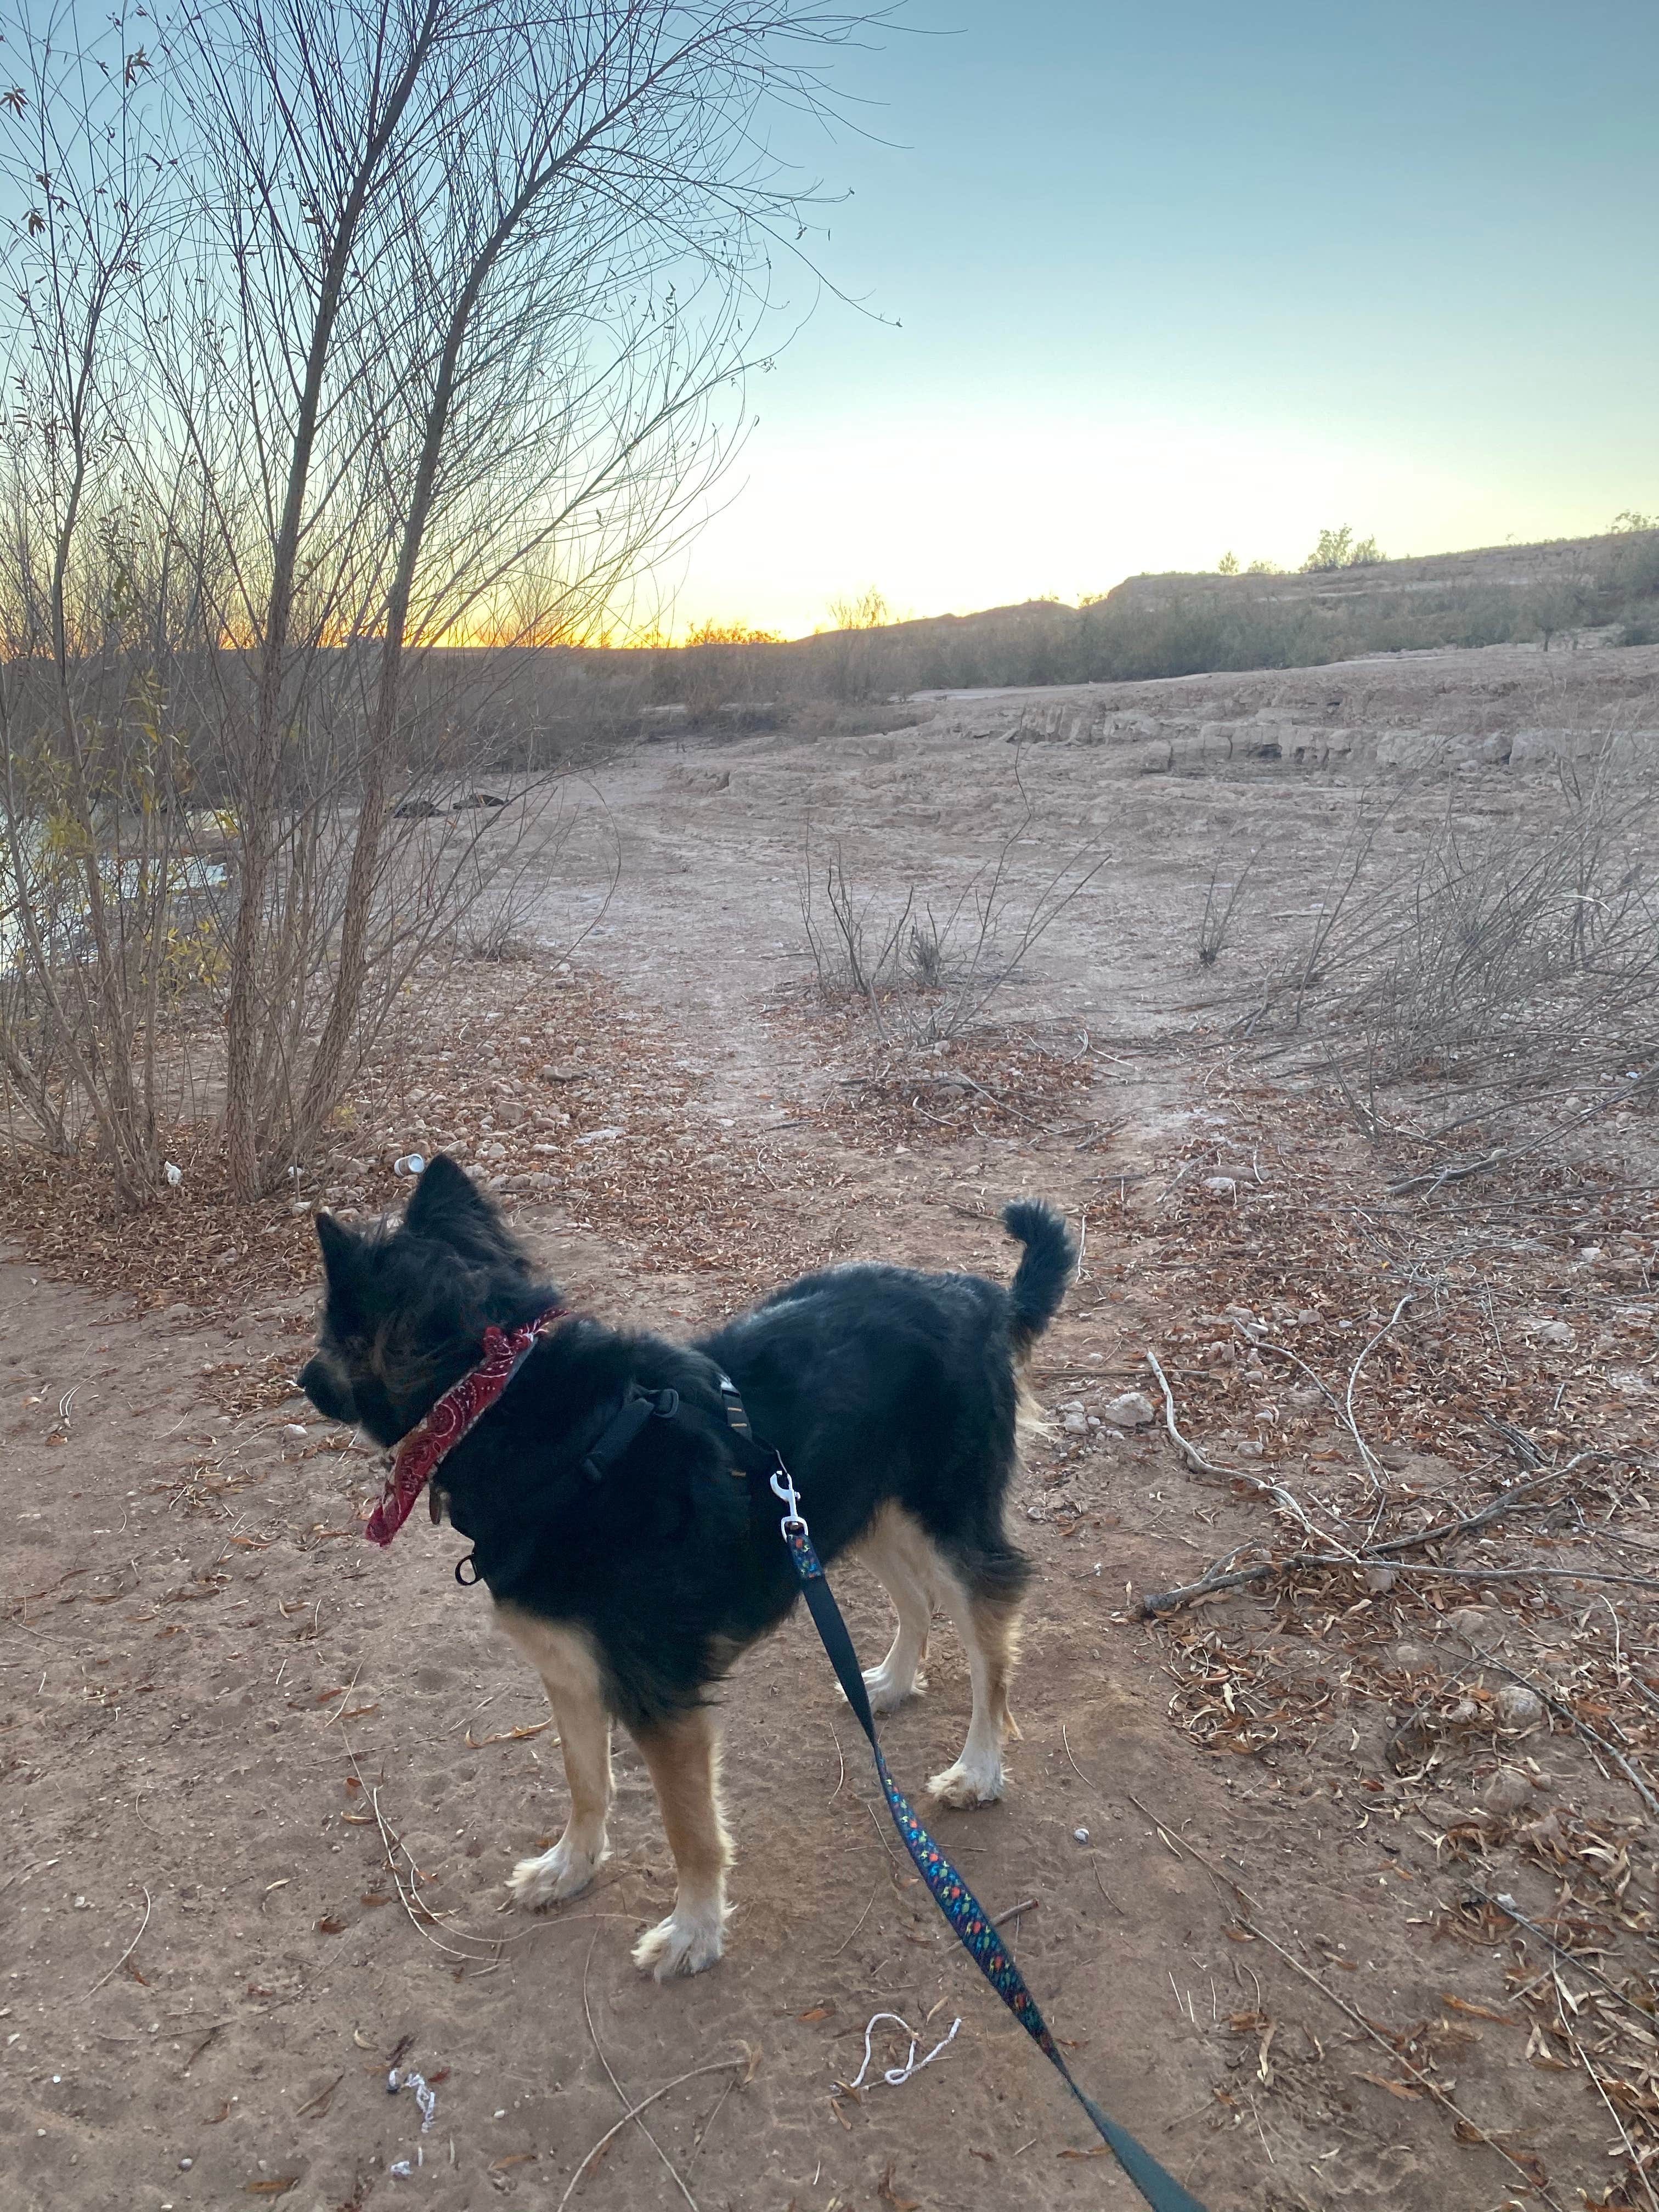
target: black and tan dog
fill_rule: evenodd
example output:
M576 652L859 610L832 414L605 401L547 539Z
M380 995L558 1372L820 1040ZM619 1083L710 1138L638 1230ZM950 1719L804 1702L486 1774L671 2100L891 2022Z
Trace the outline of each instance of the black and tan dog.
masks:
M898 1618L891 1649L866 1678L878 1712L917 1691L935 1604L950 1614L969 1657L973 1713L963 1754L930 1784L943 1802L966 1808L1000 1796L1008 1685L1029 1563L1007 1536L1004 1509L1028 1407L1018 1370L1058 1308L1076 1265L1073 1241L1053 1207L1024 1201L1006 1208L1003 1223L1024 1248L1010 1290L969 1274L927 1274L884 1265L845 1266L792 1284L717 1332L687 1346L568 1316L537 1340L514 1380L444 1459L434 1485L492 1592L499 1622L542 1674L561 1736L572 1802L567 1828L552 1849L517 1866L510 1887L530 1907L575 1894L604 1860L611 1797L611 1723L619 1718L637 1741L654 1782L679 1881L674 1912L641 1939L635 1957L659 1977L700 1971L720 1956L729 1847L717 1796L718 1743L709 1692L744 1649L780 1624L798 1593L767 1473L787 1463L823 1562L855 1549L887 1589ZM317 1352L299 1379L319 1412L397 1445L480 1360L487 1329L521 1328L561 1303L489 1200L453 1162L440 1156L428 1166L400 1225L363 1233L317 1217L328 1286ZM733 1429L722 1378L735 1383L756 1441ZM659 1417L617 1423L645 1391ZM605 1465L601 1445L629 1439Z

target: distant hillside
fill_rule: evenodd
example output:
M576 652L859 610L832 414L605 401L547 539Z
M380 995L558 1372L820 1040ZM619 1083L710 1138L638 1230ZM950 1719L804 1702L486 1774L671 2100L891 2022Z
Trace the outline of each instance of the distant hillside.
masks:
M1520 642L1563 646L1592 629L1614 644L1659 643L1659 530L1537 544L1493 548L1288 575L1162 574L1131 577L1100 599L1075 607L1048 599L770 643L715 640L692 647L636 650L568 647L439 655L428 672L446 696L427 719L433 728L510 732L527 766L678 725L866 726L891 726L892 702L918 692L1147 680L1230 672L1314 667L1380 653Z
M1523 545L1509 545L1393 560L1310 573L1224 575L1212 572L1143 574L1127 579L1107 596L1108 601L1146 606L1166 605L1200 596L1284 603L1348 603L1395 594L1501 591L1530 594L1566 589L1592 589L1613 557L1653 562L1659 532L1635 532Z
M1659 639L1659 530L1525 546L1505 546L1288 575L1164 574L1129 578L1102 599L1075 608L1048 600L818 636L776 648L767 680L843 699L921 690L1143 679L1222 671L1314 665L1376 653L1554 639L1597 626L1632 644Z

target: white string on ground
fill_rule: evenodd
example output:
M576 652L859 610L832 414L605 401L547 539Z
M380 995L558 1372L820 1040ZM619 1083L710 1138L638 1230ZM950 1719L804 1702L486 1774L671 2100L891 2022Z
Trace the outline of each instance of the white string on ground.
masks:
M911 2038L908 2057L902 2066L884 2069L883 2078L892 2087L902 2086L916 2072L933 2062L954 2039L962 2024L960 2017L954 2020L947 2034L922 2059L916 2059L918 2042L905 2020L890 2012L882 2011L873 2015L866 2028L864 2059L857 2075L849 2086L854 2088L862 2087L872 2061L872 2038L874 2027L882 2021L892 2021Z
M400 2071L394 2068L388 2074L387 2087L389 2093L393 2094L404 2087L413 2092L422 2116L421 2131L423 2135L430 2130L435 2116L436 2097L421 2073L412 2070Z

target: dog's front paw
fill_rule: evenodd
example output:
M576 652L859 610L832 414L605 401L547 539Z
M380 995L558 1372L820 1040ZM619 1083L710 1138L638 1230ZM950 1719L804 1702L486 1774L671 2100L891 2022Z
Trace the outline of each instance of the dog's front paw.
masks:
M573 1844L563 1837L551 1849L538 1856L520 1861L508 1879L507 1887L514 1903L523 1909L536 1910L574 1895L585 1889L608 1854L603 1844L591 1850Z
M889 1712L927 1688L927 1676L919 1672L907 1680L890 1675L881 1667L865 1671L863 1677L872 1711L877 1715Z
M677 1975L693 1975L716 1963L723 1954L723 1911L721 1907L689 1908L677 1905L675 1912L642 1936L633 1951L634 1964L661 1983Z
M966 1809L999 1801L1004 1793L1005 1776L1000 1761L981 1765L960 1759L951 1766L933 1777L928 1783L929 1790L943 1805Z

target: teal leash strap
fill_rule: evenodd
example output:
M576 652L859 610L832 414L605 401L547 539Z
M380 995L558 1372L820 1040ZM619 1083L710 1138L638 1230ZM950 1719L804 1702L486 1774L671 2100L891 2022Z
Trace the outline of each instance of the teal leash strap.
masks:
M954 1932L989 1984L1055 2069L1152 2212L1204 2212L1204 2208L1129 2132L1113 2121L1078 2084L994 1923L960 1874L922 1825L890 1773L878 1740L863 1676L851 1638L810 1538L792 1480L781 1462L770 1486L787 1508L781 1526L801 1591L842 1687L868 1741L894 1823L926 1885Z

